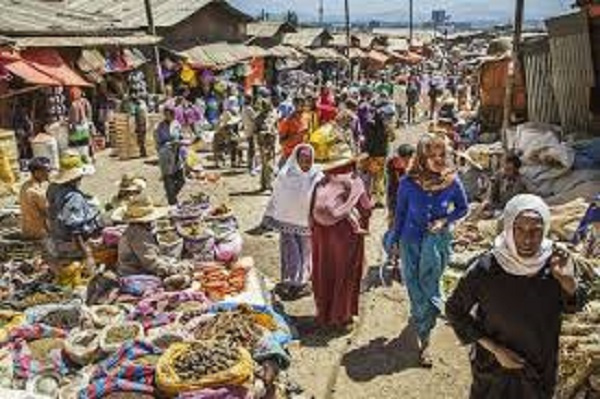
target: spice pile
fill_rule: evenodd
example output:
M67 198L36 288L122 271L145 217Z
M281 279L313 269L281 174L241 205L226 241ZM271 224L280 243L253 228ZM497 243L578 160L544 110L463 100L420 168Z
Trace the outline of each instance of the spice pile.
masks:
M204 265L200 267L198 271L193 278L200 283L201 289L211 300L218 301L223 299L228 296L234 296L240 293L245 289L248 269L239 265L234 265L230 267L225 264L214 263L212 264Z
M257 323L253 313L249 308L241 307L237 310L220 312L207 321L200 324L193 332L194 337L199 340L212 340L216 339L230 342L252 350L262 337L265 331Z
M175 359L173 363L175 370L181 379L186 380L198 379L203 376L214 374L227 370L234 366L239 360L239 352L226 341L212 341L210 342L195 342L190 345L188 349Z

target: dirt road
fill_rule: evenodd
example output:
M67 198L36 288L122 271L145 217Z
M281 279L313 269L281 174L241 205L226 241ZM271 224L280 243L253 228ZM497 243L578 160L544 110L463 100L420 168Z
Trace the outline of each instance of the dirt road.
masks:
M386 212L379 210L373 215L371 232L367 239L367 266L364 289L361 299L361 313L354 333L344 336L330 336L305 329L315 312L312 298L285 304L285 310L302 332L299 343L292 348L293 362L289 375L306 390L306 396L321 399L334 399L409 398L422 399L467 397L470 375L466 350L460 347L452 331L441 320L431 340L435 366L430 371L418 368L416 343L407 327L408 315L408 301L405 288L396 283L382 286L378 275L381 258L380 240L385 228ZM144 165L140 160L120 162L108 156L108 151L99 155L97 160L98 172L84 182L84 188L106 200L116 191L115 183L123 172L136 172L149 179L149 190L155 198L164 198L158 170L155 166ZM269 197L252 193L258 186L258 179L240 171L237 173L225 173L220 193L228 192L232 206L244 231L257 225ZM259 269L273 281L277 281L279 274L279 249L276 235L254 237L245 235L244 253L254 256ZM411 129L401 134L400 142L416 142L421 130ZM196 184L186 188L191 191L203 189Z

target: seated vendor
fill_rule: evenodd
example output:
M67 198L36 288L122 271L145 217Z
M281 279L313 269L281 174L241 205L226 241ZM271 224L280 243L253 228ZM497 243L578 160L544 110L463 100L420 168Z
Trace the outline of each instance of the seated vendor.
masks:
M84 164L77 153L68 153L61 160L61 169L58 175L52 179L47 193L48 205L48 225L49 235L46 245L50 262L56 267L74 260L85 260L88 271L92 270L95 264L91 249L89 245L89 239L101 232L100 212L93 202L91 197L83 193L80 189L80 184L84 176L92 173L93 168Z
M46 193L48 186L49 174L51 167L49 159L41 157L37 157L32 159L29 163L28 167L32 177L24 183L21 188L19 197L19 201L21 213L21 229L23 238L29 240L40 240L45 238L48 232L46 222L48 206L46 197Z
M128 200L142 193L146 189L147 185L146 180L131 174L124 174L119 183L119 191L110 201L106 206L106 211L111 211L126 205Z
M144 274L149 274L164 277L174 274L174 259L163 256L161 252L155 226L157 221L168 215L168 208L160 208L155 206L149 197L141 195L131 199L124 208L120 208L113 213L113 221L128 223L127 228L120 239L118 249L118 272L121 276Z
M520 173L520 169L522 164L519 156L513 153L509 153L504 156L502 170L493 177L490 186L484 205L484 209L489 212L502 211L508 202L517 195L527 193L527 189L523 178Z

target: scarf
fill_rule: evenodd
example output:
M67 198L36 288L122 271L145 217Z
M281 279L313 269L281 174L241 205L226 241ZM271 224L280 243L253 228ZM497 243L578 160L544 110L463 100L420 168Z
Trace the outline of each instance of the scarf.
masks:
M329 176L326 182L318 186L315 193L315 197L313 213L316 222L324 226L332 226L349 217L350 213L359 203L366 209L370 209L372 204L366 192L363 181L358 176L354 177L351 173L346 175L337 175Z
M524 212L529 211L537 212L541 216L544 226L544 238L548 235L550 228L551 215L549 207L546 204L540 197L529 194L522 194L514 197L506 206L503 217L504 227L504 231L500 236L496 238L492 252L494 256L502 268L509 274L519 276L528 276L536 274L546 265L553 253L553 241L549 239L545 238L542 242L539 252L536 256L529 258L523 258L518 255L514 238L514 223L518 216Z
M437 192L442 191L452 185L457 176L456 170L452 167L448 166L450 162L448 161L445 168L441 173L431 172L427 164L430 151L433 147L438 146L446 145L442 138L430 134L421 139L418 145L415 156L407 174L425 191L430 192Z
M303 172L298 163L297 158L299 151L309 150L314 160L314 151L311 146L304 144L297 145L285 164L279 172L273 186L273 193L267 206L264 219L267 223L280 230L286 230L290 232L296 232L300 234L306 234L308 231L311 202L314 188L317 184L324 176L319 167L314 164L308 172Z

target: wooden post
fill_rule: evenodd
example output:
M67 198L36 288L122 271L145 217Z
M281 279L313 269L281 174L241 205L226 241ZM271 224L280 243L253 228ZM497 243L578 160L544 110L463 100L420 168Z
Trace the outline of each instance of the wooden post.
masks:
M345 21L346 43L346 55L348 62L348 71L349 75L348 77L351 81L353 77L353 67L351 57L351 50L352 42L351 44L350 21L350 17L349 0L345 0Z
M413 33L414 25L414 18L413 20L414 12L414 7L413 0L409 0L409 51L413 44L413 37L414 31Z
M156 44L153 47L154 56L155 60L156 77L158 82L159 93L165 93L165 89L162 74L162 69L160 61L160 55L159 50ZM149 34L156 36L156 29L153 16L151 0L144 0Z
M508 150L508 130L510 127L511 119L513 108L513 100L516 82L516 72L519 68L519 60L523 21L525 0L516 0L513 41L511 60L509 64L506 85L504 105L503 123L502 128L502 142L505 150Z

